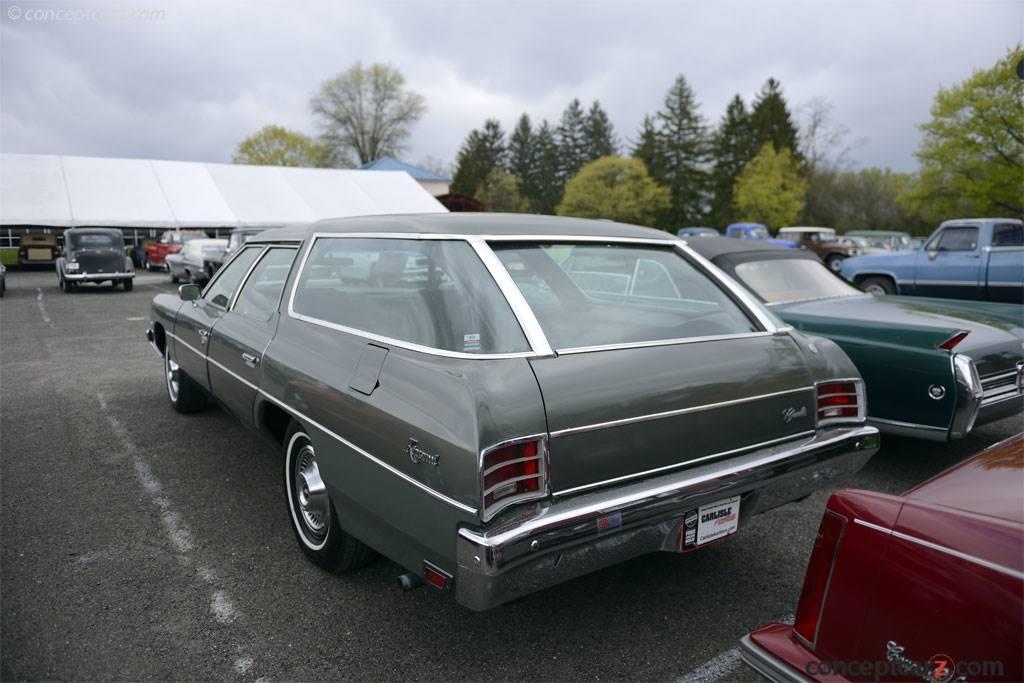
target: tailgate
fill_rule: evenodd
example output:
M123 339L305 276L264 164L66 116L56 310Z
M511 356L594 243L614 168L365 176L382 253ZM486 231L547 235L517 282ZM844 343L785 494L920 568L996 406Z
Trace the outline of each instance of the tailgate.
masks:
M814 431L814 389L798 346L787 335L763 336L653 347L598 351L530 360L544 397L548 420L552 492L564 494L686 466Z

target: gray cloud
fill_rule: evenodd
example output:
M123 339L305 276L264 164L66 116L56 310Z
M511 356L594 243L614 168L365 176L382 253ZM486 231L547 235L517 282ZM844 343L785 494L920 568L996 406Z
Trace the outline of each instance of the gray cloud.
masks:
M738 92L749 102L768 75L779 79L793 108L819 96L832 102L836 119L865 141L854 153L856 163L912 170L919 136L916 125L925 120L937 87L951 84L992 63L1021 39L1024 4L1013 0L898 2L657 2L563 1L473 2L221 3L159 2L92 5L3 1L0 19L0 148L4 151L225 161L241 138L269 122L315 133L307 102L320 83L357 60L390 62L405 74L410 86L426 96L430 108L412 137L406 159L414 161L430 156L451 161L465 133L492 115L509 127L522 111L554 121L571 97L602 100L623 139L633 135L644 113L655 111L676 74L684 73L695 89L710 123L717 122L730 96ZM28 20L29 11L103 7L109 14L139 10L163 12L158 18L134 20L126 15L99 21Z

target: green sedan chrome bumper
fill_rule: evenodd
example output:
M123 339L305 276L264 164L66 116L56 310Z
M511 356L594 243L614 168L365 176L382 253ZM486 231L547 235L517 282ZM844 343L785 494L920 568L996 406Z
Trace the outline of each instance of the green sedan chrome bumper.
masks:
M629 485L544 503L529 509L511 509L481 530L464 527L457 534L456 601L471 609L484 610L536 591L645 553L658 551L679 552L684 515L697 507L741 495L740 527L754 514L801 498L861 469L879 447L879 431L871 426L859 425L819 429L814 435Z

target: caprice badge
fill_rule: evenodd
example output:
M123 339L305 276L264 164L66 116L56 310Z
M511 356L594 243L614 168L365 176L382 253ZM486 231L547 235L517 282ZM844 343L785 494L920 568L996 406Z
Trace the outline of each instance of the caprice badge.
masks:
M415 464L426 463L434 467L438 466L440 457L436 454L431 454L418 446L418 441L413 438L409 438L408 444L405 450L411 461Z
M807 417L807 406L803 406L798 409L793 407L788 407L782 411L782 416L785 423L789 423L798 418Z

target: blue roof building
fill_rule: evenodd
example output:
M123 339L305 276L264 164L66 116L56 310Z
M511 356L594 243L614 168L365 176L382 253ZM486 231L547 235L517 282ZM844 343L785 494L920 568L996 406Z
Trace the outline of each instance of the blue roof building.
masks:
M433 195L437 196L448 193L448 188L452 179L429 170L400 161L390 157L381 157L362 166L360 170L381 171L403 171L407 173Z

